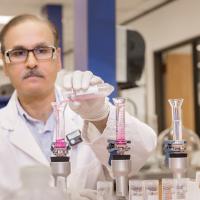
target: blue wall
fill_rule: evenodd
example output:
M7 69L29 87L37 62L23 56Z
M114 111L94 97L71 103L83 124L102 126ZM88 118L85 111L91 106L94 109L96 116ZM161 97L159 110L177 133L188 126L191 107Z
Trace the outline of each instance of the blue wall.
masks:
M115 18L115 0L100 0L102 1L94 0L88 0L88 70L90 70L97 75L103 78L107 82L111 84L116 88L116 38L115 33L116 27ZM112 95L113 97L117 95L117 91L115 90Z
M62 31L63 32L62 15L62 5L45 5L43 8L43 13L46 14L47 18L54 24L58 32L59 42L59 47L61 47L62 62L63 64L63 35Z

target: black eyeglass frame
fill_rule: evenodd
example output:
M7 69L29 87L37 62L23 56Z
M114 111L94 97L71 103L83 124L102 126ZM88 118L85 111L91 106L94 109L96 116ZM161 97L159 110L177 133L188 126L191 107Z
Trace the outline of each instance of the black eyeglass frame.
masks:
M55 56L55 53L57 48L55 46L51 45L50 46L36 47L32 49L24 49L26 48L22 49L9 49L4 52L5 59L6 63L16 63L14 62L10 59L10 54L8 54L12 51L17 50L26 50L27 54L26 57L27 58L23 61L20 62L25 62L27 59L30 52L32 52L33 53L35 58L38 60L48 60L46 59L38 59L36 53L35 55L35 50L42 48L51 48L52 50L52 54L50 58L48 59L53 58L54 60Z

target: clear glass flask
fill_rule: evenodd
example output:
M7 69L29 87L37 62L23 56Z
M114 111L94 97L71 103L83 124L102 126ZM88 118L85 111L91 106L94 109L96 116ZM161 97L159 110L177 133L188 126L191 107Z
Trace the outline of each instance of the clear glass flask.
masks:
M182 130L183 140L187 141L187 148L188 158L188 162L191 167L191 168L195 168L199 166L198 163L194 162L193 164L193 160L196 158L192 155L194 155L200 151L200 140L199 136L195 132L191 130L186 128L183 125ZM158 137L158 144L156 150L156 155L158 159L159 163L158 163L160 168L164 170L165 169L166 171L166 165L165 167L164 159L165 159L163 150L164 142L165 141L174 139L173 138L172 128L167 128L160 133Z
M193 174L194 168L198 166L198 163L193 155L196 155L200 149L200 140L198 136L199 135L193 132L193 131L186 128L182 125L182 114L181 110L183 102L183 99L179 98L181 99L169 99L170 107L171 105L172 121L172 126L169 128L164 130L159 134L158 139L158 143L156 152L159 162L159 164L162 169L166 169L166 164L163 153L166 153L162 150L166 148L164 146L166 141L173 141L173 146L180 151L185 148L188 155L187 161L191 167L187 171L188 173Z
M10 195L9 200L42 200L46 199L51 200L68 200L65 194L60 191L57 190L57 188L50 187L49 183L51 177L50 168L49 168L45 166L39 165L37 166L31 166L23 168L22 167L21 173L22 187L11 196Z

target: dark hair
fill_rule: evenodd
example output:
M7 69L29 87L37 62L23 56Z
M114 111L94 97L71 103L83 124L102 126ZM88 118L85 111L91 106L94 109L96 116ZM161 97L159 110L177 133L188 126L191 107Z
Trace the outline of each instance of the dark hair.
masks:
M58 38L58 33L55 26L48 20L46 19L41 18L35 15L29 14L23 14L21 15L16 16L9 21L2 29L0 33L0 34L1 52L4 53L5 49L5 48L4 42L5 36L10 29L15 26L23 22L28 21L36 21L44 23L48 25L52 32L54 37L54 44L57 48L59 43Z

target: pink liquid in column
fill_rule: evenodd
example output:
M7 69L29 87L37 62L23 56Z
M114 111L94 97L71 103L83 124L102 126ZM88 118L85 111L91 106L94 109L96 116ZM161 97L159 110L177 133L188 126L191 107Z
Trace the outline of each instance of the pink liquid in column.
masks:
M117 133L116 138L116 142L118 145L122 145L126 144L125 133L125 99L121 98L117 98L115 101L116 109L116 131Z
M123 132L119 132L117 135L117 139L116 143L119 145L123 145L126 144L126 141L124 137L124 133Z
M53 102L52 104L54 112L56 119L56 140L54 144L54 148L63 149L67 147L67 144L64 138L65 138L65 134L64 132L65 128L64 123L65 122L63 118L63 113L65 108L64 105L59 103Z
M66 148L66 144L65 139L57 139L55 143L55 148Z

